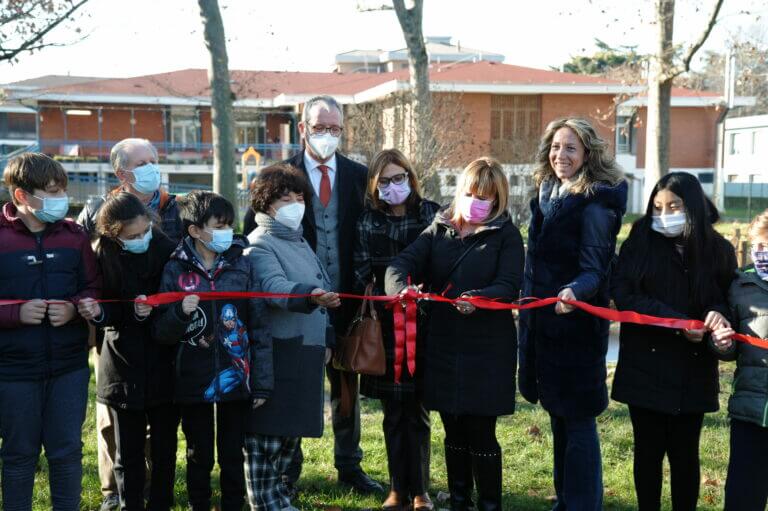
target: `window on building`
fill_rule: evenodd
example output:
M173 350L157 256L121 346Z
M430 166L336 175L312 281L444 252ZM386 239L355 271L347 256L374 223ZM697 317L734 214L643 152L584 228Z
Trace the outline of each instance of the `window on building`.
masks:
M635 127L636 117L635 115L621 115L617 117L616 130L616 154L636 154L636 131Z
M193 148L198 144L199 140L198 136L200 123L197 114L194 110L189 110L171 111L171 142L176 149Z
M714 177L712 172L703 172L698 174L698 178L701 184L711 184L715 181L713 181Z
M537 95L496 95L491 97L491 145L492 155L505 163L529 163L534 160L540 132L541 106L541 97Z
M753 134L749 132L739 132L730 134L730 146L729 155L747 155L753 153Z
M6 129L1 131L5 131L5 136L2 138L17 139L36 139L36 133L35 114L17 113L8 113L6 114L0 114L0 116L5 116L6 125ZM0 128L3 123L0 119Z

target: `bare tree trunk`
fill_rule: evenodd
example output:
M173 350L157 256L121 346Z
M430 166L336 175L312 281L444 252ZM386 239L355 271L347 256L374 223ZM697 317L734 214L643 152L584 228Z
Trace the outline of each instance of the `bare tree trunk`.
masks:
M239 213L238 209L234 155L235 150L233 134L233 94L231 88L224 28L217 0L198 0L200 12L204 27L204 40L210 56L208 75L211 92L211 109L213 153L213 190L226 198L235 205L236 213Z
M675 0L656 0L656 52L651 57L648 82L648 99L646 131L645 175L644 198L647 202L657 181L669 171L670 111L673 80L681 74L689 71L691 62L695 54L703 45L715 25L724 0L714 0L713 7L706 25L697 39L687 50L680 65L675 66L674 61L673 35Z
M410 83L414 94L413 109L412 113L415 126L415 148L413 157L417 172L423 177L427 170L426 165L427 155L429 151L428 147L432 142L433 133L431 123L431 97L429 87L429 60L426 50L422 29L423 0L412 0L413 4L412 8L406 8L404 0L392 0L408 48L409 60Z
M644 199L648 199L657 181L669 171L669 157L670 113L672 80L669 76L669 72L672 68L672 60L674 52L673 45L674 12L675 0L656 0L656 52L651 58L648 79L648 100L646 130L645 172Z

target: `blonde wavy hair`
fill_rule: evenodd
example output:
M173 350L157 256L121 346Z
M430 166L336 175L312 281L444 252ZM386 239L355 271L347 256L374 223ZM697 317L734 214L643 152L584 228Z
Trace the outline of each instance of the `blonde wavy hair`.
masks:
M454 223L459 224L463 222L457 207L459 198L468 191L473 194L494 199L494 205L484 223L489 223L506 213L509 200L509 184L501 165L496 159L489 157L481 157L468 164L458 178L454 198L450 206L446 212L446 216Z
M580 140L585 149L585 156L582 168L577 171L576 180L570 189L570 193L590 195L593 191L596 183L606 183L614 187L624 179L623 172L609 152L609 144L599 136L593 127L587 120L579 118L560 118L549 123L540 141L536 157L536 166L534 170L534 182L537 190L546 179L557 178L551 165L549 155L555 133L562 128L570 128Z

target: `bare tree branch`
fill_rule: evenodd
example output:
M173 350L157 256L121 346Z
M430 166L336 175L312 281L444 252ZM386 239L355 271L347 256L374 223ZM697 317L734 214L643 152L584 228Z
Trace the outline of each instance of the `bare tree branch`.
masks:
M717 22L717 18L724 2L724 0L715 0L715 4L705 27L699 37L688 49L682 60L681 65L677 67L667 74L667 78L671 80L680 75L689 71L691 62L698 50L703 46Z
M0 55L0 61L11 60L21 53L27 51L34 49L39 49L53 44L40 43L43 37L82 7L89 0L81 0L76 3L72 3L69 9L60 14L41 30L33 32L33 36L25 41L18 47L10 50L5 48Z

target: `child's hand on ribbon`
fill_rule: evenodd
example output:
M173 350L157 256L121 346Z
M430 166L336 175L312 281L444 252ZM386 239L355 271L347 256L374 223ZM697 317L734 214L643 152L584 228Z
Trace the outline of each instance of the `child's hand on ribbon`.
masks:
M140 300L146 300L148 296L144 295L140 295L136 297L137 302L134 303L134 310L137 317L142 319L147 317L151 314L152 310L152 306L145 303L141 303Z
M182 309L183 313L189 316L196 310L198 306L201 298L197 295L191 294L193 295L188 295L183 298L182 303Z
M43 299L34 299L22 304L21 306L19 315L21 323L27 325L38 325L42 323L42 321L46 314L48 305Z
M102 310L100 304L95 300L91 298L84 298L78 302L77 308L79 313L85 320L90 321L94 320L102 315Z

